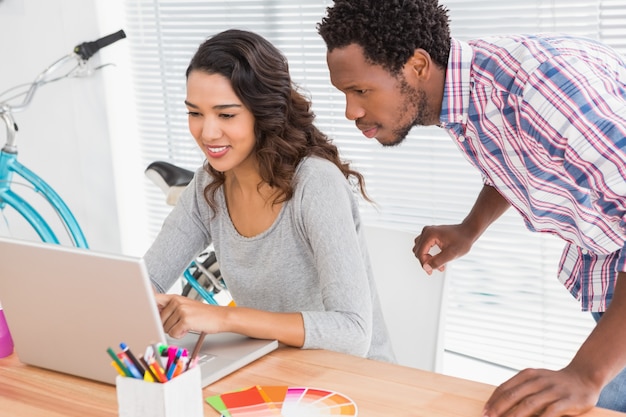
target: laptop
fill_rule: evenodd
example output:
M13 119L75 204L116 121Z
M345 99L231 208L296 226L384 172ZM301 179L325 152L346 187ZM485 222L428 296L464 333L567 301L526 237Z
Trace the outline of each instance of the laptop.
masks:
M199 334L189 334L181 339L171 339L164 334L150 281L142 258L108 254L95 251L46 243L0 238L0 300L14 343L16 353L22 363L115 385L117 373L107 352L109 346L116 352L120 351L120 343L126 343L136 356L143 355L148 346L158 342L187 348L191 353ZM278 341L254 339L234 333L207 334L198 357L203 387L212 383L274 350L278 347Z

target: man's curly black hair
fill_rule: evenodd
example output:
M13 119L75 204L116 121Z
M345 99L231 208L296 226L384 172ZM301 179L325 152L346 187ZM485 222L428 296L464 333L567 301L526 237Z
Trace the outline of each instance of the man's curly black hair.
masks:
M417 48L421 48L428 52L435 63L444 70L447 65L450 48L450 39L448 10L443 6L438 5L438 0L335 0L333 6L327 8L327 14L317 26L318 32L324 40L329 52L355 43L363 48L366 60L375 65L379 65L394 74L398 74Z

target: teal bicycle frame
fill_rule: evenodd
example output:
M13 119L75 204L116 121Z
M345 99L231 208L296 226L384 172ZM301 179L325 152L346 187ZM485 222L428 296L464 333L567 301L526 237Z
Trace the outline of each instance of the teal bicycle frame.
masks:
M33 172L20 163L17 159L17 152L4 149L0 153L0 209L4 210L7 205L16 210L20 215L26 219L44 242L60 244L59 240L47 221L34 209L32 205L17 194L11 188L14 174L17 174L33 186L34 190L42 195L56 212L73 242L76 247L88 248L86 238L75 217L66 204L50 185Z

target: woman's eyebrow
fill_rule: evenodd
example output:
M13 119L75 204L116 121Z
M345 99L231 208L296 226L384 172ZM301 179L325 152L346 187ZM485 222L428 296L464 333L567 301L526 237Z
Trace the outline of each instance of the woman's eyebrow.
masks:
M222 104L220 105L216 105L212 107L215 109L220 109L235 108L239 108L243 106L240 104Z
M212 107L215 109L219 109L234 108L240 108L243 106L240 104L232 103L234 104L226 104L216 105ZM186 100L184 102L186 106L196 109L200 107Z

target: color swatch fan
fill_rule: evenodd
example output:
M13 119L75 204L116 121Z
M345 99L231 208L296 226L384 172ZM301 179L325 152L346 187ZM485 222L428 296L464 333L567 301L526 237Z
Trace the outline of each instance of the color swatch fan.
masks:
M249 388L210 397L205 400L225 417L311 417L334 416L357 416L357 406L351 399L340 393L321 389L302 387L272 386L255 386Z

